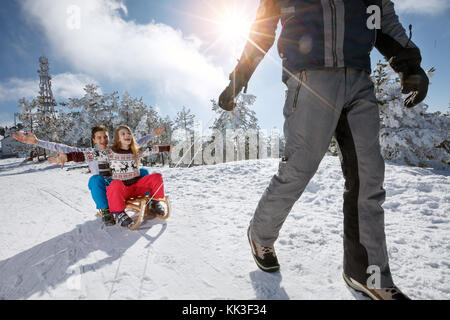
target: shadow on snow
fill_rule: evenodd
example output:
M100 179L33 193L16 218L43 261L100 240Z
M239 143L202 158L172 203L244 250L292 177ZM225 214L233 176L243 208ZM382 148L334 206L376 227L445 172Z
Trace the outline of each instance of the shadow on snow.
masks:
M95 271L120 259L122 255L142 237L148 241L147 248L165 232L167 227L165 223L157 223L149 221L144 225L135 231L131 231L117 227L105 227L97 219L85 222L68 232L57 236L0 262L0 300L6 299L10 300L27 299L36 294L43 294L63 283L69 284L68 280L73 274L75 265L83 273ZM80 261L96 251L102 251L106 257L94 263L79 265ZM150 236L144 233L156 224L163 224L157 236ZM111 278L115 276L113 272Z

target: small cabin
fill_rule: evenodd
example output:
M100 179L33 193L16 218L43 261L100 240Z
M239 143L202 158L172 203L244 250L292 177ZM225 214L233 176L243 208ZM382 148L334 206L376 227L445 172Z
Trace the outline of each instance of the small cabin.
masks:
M3 158L19 157L19 149L23 149L23 144L17 141L11 136L9 135L0 140L1 146L1 150L0 157Z

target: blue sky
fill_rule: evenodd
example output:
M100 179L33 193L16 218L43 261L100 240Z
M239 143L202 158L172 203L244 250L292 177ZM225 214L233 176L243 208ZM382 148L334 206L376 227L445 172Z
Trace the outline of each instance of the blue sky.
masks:
M0 125L11 124L14 118L14 112L18 112L17 102L20 97L32 98L38 94L38 57L44 54L49 58L55 96L58 101L82 95L84 84L97 83L106 94L117 90L121 96L125 90L135 97L142 97L146 103L157 107L161 114L173 117L182 106L190 108L205 125L212 124L214 115L211 111L209 100L218 96L227 83L227 78L240 54L245 41L242 37L229 37L217 23L226 20L227 12L236 12L241 18L237 26L246 34L260 0L153 0L66 0L1 0L0 5L0 94ZM450 60L450 0L396 0L397 12L404 26L413 25L413 41L421 48L424 70L434 66L437 70L425 101L429 106L429 111L447 111L450 101ZM267 57L259 66L249 85L249 92L258 97L254 107L262 128L269 130L274 127L281 129L283 124L282 111L285 87L281 82L280 60L274 46L268 53L273 59ZM372 55L372 65L382 58L375 50ZM72 4L79 8L79 13L70 9Z

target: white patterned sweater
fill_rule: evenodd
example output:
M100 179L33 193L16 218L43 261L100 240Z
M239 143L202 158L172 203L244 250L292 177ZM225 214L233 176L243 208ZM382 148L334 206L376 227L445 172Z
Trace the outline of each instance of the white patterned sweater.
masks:
M112 179L122 180L125 185L129 186L134 184L139 180L140 174L139 166L137 163L131 150L116 149L112 149L103 151L97 150L85 150L81 152L71 152L67 154L68 161L83 162L93 162L91 161L105 162L109 163L109 167L111 170L111 175ZM160 152L169 151L168 146L152 146L149 150L153 155ZM140 151L139 157L143 156L144 152Z

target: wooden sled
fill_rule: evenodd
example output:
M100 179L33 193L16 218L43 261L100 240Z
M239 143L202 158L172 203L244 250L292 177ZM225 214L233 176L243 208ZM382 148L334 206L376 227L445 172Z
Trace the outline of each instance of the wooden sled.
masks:
M135 214L129 214L130 217L135 223L127 229L133 230L137 228L143 221L145 216L153 216L160 219L165 220L169 217L170 213L170 206L169 197L167 196L163 199L153 198L152 200L163 202L166 207L166 214L163 216L157 215L152 212L148 211L148 206L146 205L150 198L149 196L141 196L143 197L131 198L126 201L127 208L125 209L130 213L131 210ZM101 212L99 211L96 213L101 216Z

